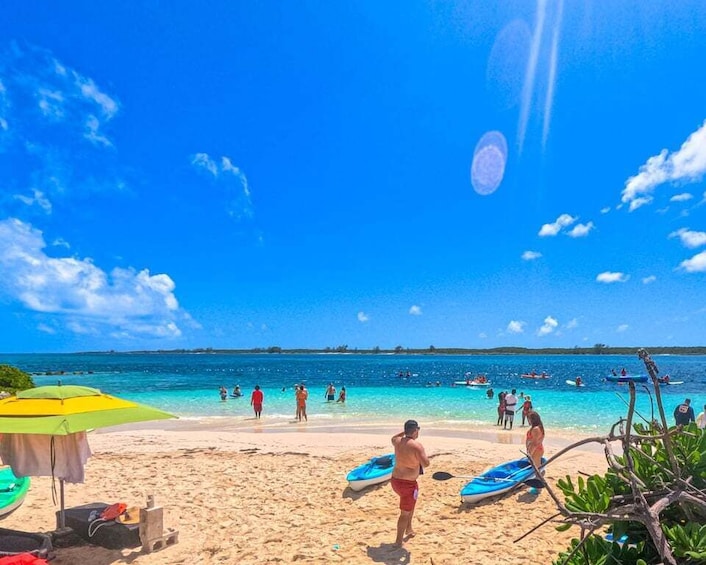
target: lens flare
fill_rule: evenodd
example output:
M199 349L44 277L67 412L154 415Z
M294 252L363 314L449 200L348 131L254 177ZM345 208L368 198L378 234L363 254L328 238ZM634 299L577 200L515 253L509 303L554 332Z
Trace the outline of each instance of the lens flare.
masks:
M508 149L505 137L498 130L485 133L476 146L471 167L471 182L474 190L481 195L489 195L495 192L503 180L507 158Z

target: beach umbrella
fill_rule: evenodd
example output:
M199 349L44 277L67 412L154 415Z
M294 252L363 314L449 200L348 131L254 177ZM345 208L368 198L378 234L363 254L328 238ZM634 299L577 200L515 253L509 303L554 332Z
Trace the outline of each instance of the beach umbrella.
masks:
M86 437L86 431L123 424L171 418L177 417L158 409L102 393L99 389L82 386L60 385L28 389L0 401L0 459L6 464L11 466L16 476L50 476L60 480L60 510L58 528L65 528L64 511L64 482L83 483L85 462L91 454Z

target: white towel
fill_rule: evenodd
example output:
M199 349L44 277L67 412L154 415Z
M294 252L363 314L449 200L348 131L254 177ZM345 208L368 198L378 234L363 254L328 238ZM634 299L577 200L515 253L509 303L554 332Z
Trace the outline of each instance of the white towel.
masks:
M0 441L0 459L12 468L14 474L19 477L26 476L53 476L69 483L83 483L85 478L84 466L91 453L85 431L63 436L55 436L36 434L2 434ZM52 471L52 437L54 442L54 463Z

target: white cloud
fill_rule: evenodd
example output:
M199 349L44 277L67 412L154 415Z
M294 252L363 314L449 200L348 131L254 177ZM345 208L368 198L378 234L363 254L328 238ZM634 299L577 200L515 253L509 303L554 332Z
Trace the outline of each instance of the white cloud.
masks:
M600 210L601 215L602 214L606 214L610 212L611 211L611 207L605 207Z
M539 258L543 255L539 252L528 250L524 252L523 252L522 256L521 256L523 260L528 261L534 260Z
M584 237L588 235L590 231L594 229L594 224L590 221L586 224L578 224L571 230L567 234L568 236L573 238Z
M21 302L27 309L51 315L63 321L68 328L81 333L102 333L108 328L127 336L177 337L182 333L176 323L177 319L190 321L190 317L180 309L174 293L175 284L167 274L150 275L149 271L117 268L109 273L104 272L89 259L79 259L72 257L49 257L43 251L46 246L42 233L28 224L13 218L0 221L0 284L10 297Z
M689 193L682 193L675 195L670 198L670 202L684 202L693 199L693 195Z
M630 204L630 211L648 203L652 200L651 194L656 187L666 182L698 182L706 171L706 120L700 128L691 134L682 145L679 150L670 154L667 149L662 150L659 154L649 158L636 175L628 179L622 192L621 201Z
M479 338L483 339L487 339L487 334L484 332L480 332L478 335Z
M611 272L607 271L609 272L605 272L598 274L595 281L605 283L625 282L629 279L629 275L627 275L621 272Z
M649 284L655 281L657 277L655 275L651 275L646 277L645 276L642 280L642 283L645 284Z
M690 259L682 261L679 266L681 268L688 272L706 272L706 250L694 256Z
M38 190L54 203L58 198L67 199L77 192L83 195L100 190L120 188L124 183L117 176L121 172L108 128L111 121L119 111L120 105L115 99L100 89L92 79L62 65L49 51L32 46L22 46L12 43L11 48L3 51L1 61L3 81L0 91L0 118L3 123L3 151L13 166L13 183L25 194L30 188ZM60 148L56 140L61 140Z
M369 317L365 312L361 311L357 313L357 318L359 322L364 323L368 321L369 321Z
M574 329L579 326L578 318L574 318L565 324L565 328L568 329Z
M51 214L52 210L52 206L51 202L47 199L43 192L35 188L36 189L32 189L33 196L31 197L19 194L15 195L14 198L20 201L29 206L37 205L48 214Z
M416 305L412 305L409 310L409 314L412 315L417 316L421 316L422 314L422 310L420 306Z
M629 211L631 212L645 205L650 204L653 200L653 196L645 196L641 197L637 197L631 200L629 206Z
M228 214L236 219L241 219L245 217L252 217L254 213L251 198L251 193L246 175L225 156L218 161L212 158L206 153L197 153L191 157L191 164L199 170L207 172L213 179L226 198L226 210Z
M629 325L627 324L620 324L616 329L616 331L621 333L626 331L629 329Z
M542 225L538 234L541 237L552 236L556 236L562 228L567 227L575 222L578 219L568 214L561 214L555 222Z
M669 238L678 237L683 245L688 248L695 248L706 244L706 232L694 231L690 230L687 228L682 228L669 234Z
M191 164L195 166L203 169L209 172L212 176L217 177L219 171L216 162L211 159L206 153L196 153L192 158Z
M537 331L538 336L542 336L550 334L558 327L558 321L554 318L550 316L547 316L544 321L543 325L539 328L538 333Z
M43 323L39 323L36 328L41 332L53 335L57 333L56 329L48 325Z
M507 332L516 334L523 333L527 322L513 320L508 323Z

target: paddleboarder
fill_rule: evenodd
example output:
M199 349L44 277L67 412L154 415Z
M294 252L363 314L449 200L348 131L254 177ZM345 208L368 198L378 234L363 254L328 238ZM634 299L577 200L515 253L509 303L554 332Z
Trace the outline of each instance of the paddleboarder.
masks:
M392 488L400 497L400 513L397 523L397 533L395 543L396 547L401 547L406 539L414 537L415 533L412 526L412 520L418 496L418 487L417 478L430 463L423 446L418 440L420 428L416 420L407 420L404 425L404 430L390 438L395 451L395 466L392 473L391 484Z

